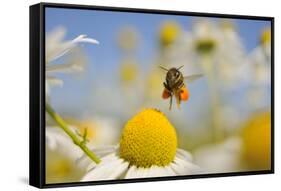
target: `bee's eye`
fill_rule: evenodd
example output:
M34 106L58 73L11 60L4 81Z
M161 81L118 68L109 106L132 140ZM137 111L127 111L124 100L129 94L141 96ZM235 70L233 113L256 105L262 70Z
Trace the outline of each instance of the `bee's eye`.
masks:
M176 72L176 77L178 77L180 75L179 72Z

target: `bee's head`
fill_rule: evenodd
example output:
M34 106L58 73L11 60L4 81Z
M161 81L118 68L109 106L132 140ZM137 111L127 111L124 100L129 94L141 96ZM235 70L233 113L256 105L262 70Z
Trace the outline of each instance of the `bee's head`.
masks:
M178 79L182 74L181 73L179 70L180 69L175 68L171 68L167 73L167 78L173 81L174 80Z

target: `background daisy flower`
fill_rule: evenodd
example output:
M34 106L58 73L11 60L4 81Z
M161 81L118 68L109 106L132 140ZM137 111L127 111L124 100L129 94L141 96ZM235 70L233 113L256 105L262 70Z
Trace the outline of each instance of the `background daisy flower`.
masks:
M181 31L181 29L177 22L171 21L165 21L167 22L163 23L160 29L159 36L159 40L161 48L166 48L174 43L177 39Z
M262 32L260 36L260 41L258 46L251 51L248 57L248 64L251 68L250 73L251 78L249 79L250 87L247 93L248 100L247 100L249 104L254 110L258 110L267 107L270 103L269 96L270 98L271 80L271 28L265 28Z
M70 181L73 180L78 181L86 172L87 166L92 162L89 158L83 155L83 151L79 147L74 146L73 142L59 127L55 126L47 126L46 131L46 171L50 178L47 180L51 183L52 182L61 181L65 179ZM119 136L119 130L117 125L117 122L112 119L102 118L101 117L90 120L80 121L72 119L67 119L67 122L70 124L69 127L73 132L82 137L86 132L86 137L87 145L92 148L98 146L101 148L105 149L104 145L108 145L116 143ZM64 161L64 164L60 163L60 161ZM77 175L73 174L77 170ZM97 154L101 155L102 151Z
M209 144L198 148L193 152L194 160L200 167L203 173L208 173L235 172L239 171L252 170L266 170L270 169L271 163L271 120L269 112L259 112L252 115L249 119L245 121L241 128L241 133L240 131L237 135L233 135L225 139L219 143L213 144Z
M64 40L65 32L66 34L66 29L62 27L58 27L46 35L46 61L45 59L46 67L46 93L48 94L49 89L49 85L62 85L63 81L53 76L57 73L70 73L80 71L82 71L86 62L86 58L82 51L79 49L78 45L82 43L98 44L99 43L96 39L89 38L85 35L80 35L72 40ZM67 54L68 58L65 63L57 63L56 61L63 56Z
M226 139L219 143L211 144L204 145L198 148L193 152L194 160L201 168L203 173L215 173L232 172L242 170L241 165L241 147L242 143L241 138L237 136L233 136L233 137L226 138Z
M49 183L70 182L76 181L82 177L85 172L86 174L85 166L81 165L77 163L77 159L81 156L83 152L78 147L72 146L74 145L72 141L60 128L56 127L52 127L48 126L46 129L46 182Z

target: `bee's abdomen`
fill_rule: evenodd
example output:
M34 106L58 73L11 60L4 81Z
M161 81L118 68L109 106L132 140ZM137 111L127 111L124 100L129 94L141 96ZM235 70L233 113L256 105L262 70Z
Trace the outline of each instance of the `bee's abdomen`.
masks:
M180 88L184 86L183 78L182 80L181 78L179 79L175 82L175 87Z

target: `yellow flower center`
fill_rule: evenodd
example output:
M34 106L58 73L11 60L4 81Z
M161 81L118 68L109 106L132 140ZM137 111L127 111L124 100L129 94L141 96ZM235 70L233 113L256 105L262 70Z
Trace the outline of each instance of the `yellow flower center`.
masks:
M223 19L220 24L222 28L222 29L229 30L233 30L231 31L235 30L235 26L232 20L227 19Z
M135 28L134 28L130 26L125 26L127 27L122 28L118 36L117 42L120 48L125 51L130 51L136 49L138 44L139 38L138 33Z
M271 163L271 116L269 112L265 112L267 113L261 113L254 116L247 122L244 128L242 135L243 145L244 145L243 156L247 163L250 167L257 170L260 169L270 169Z
M160 96L163 90L163 86L162 71L159 70L159 68L156 69L153 69L153 70L149 75L147 79L146 89L146 93L145 94L149 99L152 98L152 99L154 98L159 99L159 94Z
M168 46L174 43L180 32L180 28L178 24L176 22L170 21L165 23L164 23L161 29L160 30L160 42L163 48L164 47Z
M195 48L199 54L203 54L203 55L207 54L212 53L216 46L216 43L214 39L210 38L205 38L203 39L199 39L196 43Z
M270 43L271 43L271 30L272 29L269 28L265 29L262 33L260 38L260 42L262 45L266 45Z
M174 128L168 120L164 114L157 110L153 109L146 109L141 112L128 121L123 130L121 139L120 144L120 157L130 162L130 164L140 167L149 167L153 165L164 166L172 162L174 158L176 153L177 143L177 139L176 132Z
M135 81L137 79L138 73L138 69L137 64L133 61L132 61L126 60L128 61L124 61L121 65L120 71L120 75L121 81L127 84L127 83L131 83Z

